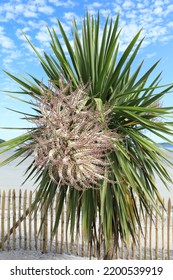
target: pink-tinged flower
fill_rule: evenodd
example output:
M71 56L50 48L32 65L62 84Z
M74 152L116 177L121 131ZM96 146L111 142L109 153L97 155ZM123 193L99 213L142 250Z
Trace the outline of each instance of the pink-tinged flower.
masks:
M77 189L92 188L99 185L100 180L104 180L105 167L109 165L106 156L106 154L116 148L116 143L119 139L115 131L108 129L109 114L110 110L103 110L104 120L101 121L100 114L93 100L89 98L88 92L88 88L80 85L75 91L72 91L71 85L69 84L65 86L61 85L60 89L53 87L49 89L42 87L40 97L36 104L39 108L40 112L40 116L36 119L31 121L37 125L37 129L33 133L33 138L36 142L31 145L31 149L34 153L35 157L35 164L39 167L43 167L47 169L51 180L61 184L71 186Z

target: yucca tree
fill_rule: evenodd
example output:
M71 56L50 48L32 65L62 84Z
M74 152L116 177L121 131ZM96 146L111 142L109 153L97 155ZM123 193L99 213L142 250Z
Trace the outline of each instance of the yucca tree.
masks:
M79 91L81 85L88 88L87 93L88 98L85 105L96 109L99 122L103 121L106 107L109 111L109 116L106 126L105 134L109 131L117 132L114 141L114 148L104 155L109 167L102 165L104 171L100 177L96 188L94 179L89 182L89 188L76 188L74 177L79 179L79 175L71 176L70 180L59 181L62 177L62 172L58 171L60 167L54 168L54 174L47 166L50 161L50 151L52 147L45 153L46 157L37 165L39 151L26 171L28 174L27 179L35 175L36 184L40 179L37 196L33 208L41 201L47 201L47 207L49 207L57 192L59 193L58 207L54 229L56 231L64 202L66 200L68 221L72 238L76 227L78 231L80 217L82 221L82 231L92 246L93 241L97 243L99 249L101 239L96 229L98 219L102 240L106 245L105 258L111 257L110 252L113 246L118 246L120 239L128 243L130 236L136 241L136 224L140 225L138 208L149 212L151 206L155 207L156 198L161 201L155 181L155 173L159 176L166 188L171 179L165 168L165 163L170 163L165 155L152 139L147 136L147 131L159 136L166 141L170 142L167 136L172 135L171 122L167 120L172 113L173 107L160 107L160 101L165 94L170 92L173 86L159 86L161 74L157 75L151 82L151 75L158 62L151 66L148 71L142 74L143 60L135 70L131 71L135 59L143 41L140 37L140 30L122 53L119 52L119 40L120 32L118 26L119 16L114 20L107 18L101 33L100 14L95 19L87 13L82 24L82 32L78 29L75 19L73 23L73 45L67 36L60 21L58 20L59 28L66 47L65 52L54 29L48 29L50 36L50 44L52 51L52 56L46 53L42 56L28 39L26 38L38 57L51 85L58 91L62 90L62 84L70 85L70 89L66 90L66 96ZM24 101L36 111L32 114L22 113L26 119L37 126L31 125L31 129L27 133L1 144L1 154L17 146L17 152L0 165L4 164L22 155L26 157L42 148L42 142L47 143L48 137L43 139L41 129L46 127L46 118L44 114L45 110L52 111L44 105L51 105L50 96L54 97L55 91L30 74L30 79L16 77L8 73L6 73L22 87L20 92L32 98L33 102ZM45 92L49 92L47 99L42 98ZM52 101L58 104L63 99ZM138 206L135 197L140 201ZM55 154L56 148L51 157ZM68 176L68 171L64 176ZM54 112L56 116L56 108ZM105 146L105 150L109 147Z

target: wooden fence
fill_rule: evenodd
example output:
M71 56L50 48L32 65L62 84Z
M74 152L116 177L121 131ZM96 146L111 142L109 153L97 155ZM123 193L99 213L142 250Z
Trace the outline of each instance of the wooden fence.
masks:
M85 242L82 233L81 236L75 235L73 240L71 240L69 229L66 234L66 225L67 227L65 205L64 206L59 225L56 235L52 235L53 226L56 212L56 198L47 215L40 232L39 230L44 213L44 209L35 211L34 213L30 214L31 205L35 195L32 191L14 190L10 190L8 191L1 191L0 196L0 250L7 250L23 249L28 250L39 250L44 253L49 252L53 252L62 254L64 253L76 255L84 257L98 257L97 252L97 244L94 244L91 249L91 245ZM141 211L139 211L141 218L143 230L143 234L139 228L138 231L138 245L131 242L129 246L122 243L119 248L114 254L114 258L129 259L173 259L173 217L171 201L170 198L167 203L164 203L165 210L160 206L161 216L153 210L149 216L146 212L143 219ZM104 243L101 249L102 250L101 255L104 255Z

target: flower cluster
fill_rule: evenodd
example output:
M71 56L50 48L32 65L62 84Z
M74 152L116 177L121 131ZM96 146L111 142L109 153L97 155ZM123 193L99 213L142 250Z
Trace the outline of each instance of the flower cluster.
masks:
M104 120L101 121L100 114L95 104L88 94L88 88L80 85L74 92L69 84L66 85L61 85L60 89L55 87L51 88L41 88L41 94L36 104L40 112L40 116L36 119L32 121L37 125L37 129L33 133L34 144L30 145L35 157L35 164L39 167L47 168L51 180L61 184L71 186L79 190L98 186L99 182L104 179L105 168L108 164L105 154L116 148L116 142L118 137L115 131L108 129L109 110L104 110Z

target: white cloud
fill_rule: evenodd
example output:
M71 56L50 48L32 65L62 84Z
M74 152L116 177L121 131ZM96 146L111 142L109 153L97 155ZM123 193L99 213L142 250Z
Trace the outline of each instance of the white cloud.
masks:
M16 35L18 38L19 39L23 41L26 41L26 39L23 33L27 34L26 33L31 30L30 29L30 28L26 27L21 29L19 27L16 31ZM31 38L28 34L27 36L30 41Z
M12 39L5 35L4 27L0 26L0 47L1 45L3 49L4 48L9 49L14 48L15 45Z
M166 16L170 13L173 12L173 4L170 5L169 4L164 12L165 17Z
M90 2L89 6L91 9L94 8L101 8L99 7L103 6L103 4L98 2L94 2L91 4Z
M13 20L15 19L15 14L12 12L7 12L5 18L6 21Z
M62 22L61 20L61 24L63 28L67 35L70 31L71 33L72 23L72 22L74 18L72 16L72 21L69 20L68 22L66 19L66 22ZM50 20L52 24L53 23L52 29L53 27L54 29L57 34L58 35L62 34L61 33L58 26L57 18L53 17L55 18L51 18ZM76 22L78 19L77 17Z
M165 36L162 36L160 39L160 41L166 43L171 40L173 39L173 35L169 35Z
M173 21L171 21L166 25L170 28L173 28Z
M130 8L134 7L134 2L130 1L131 0L127 0L125 1L124 1L123 5L122 5L124 9L130 9Z
M25 17L30 18L34 18L38 17L38 14L36 12L32 11L26 9L23 14Z
M92 9L89 5L87 8L87 9L90 15L93 16L97 15L97 9L93 8Z
M137 11L133 10L135 11L127 11L126 14L126 18L133 19L135 20L137 16Z
M54 8L49 5L46 4L45 1L27 1L27 3L22 2L15 0L2 4L0 4L0 21L3 21L16 20L14 19L18 20L19 16L25 17L28 18L36 18L40 15L39 14L52 15L54 11Z
M37 20L39 21L33 20L29 20L27 23L28 26L34 30L35 29L39 29L43 26L46 26L47 24L47 22L43 20Z
M158 26L153 26L151 30L146 31L146 37L149 37L153 43L154 42L157 40L159 39L157 38L164 36L162 35L166 35L167 31L167 28L166 27Z
M80 17L76 14L73 12L65 12L63 16L64 19L71 24L75 18L76 21L78 21L80 20Z
M149 53L145 56L149 59L153 57L156 56L157 53L155 52L151 52L153 53Z
M9 2L2 4L0 7L0 12L6 11L7 12L13 12L14 10L13 5L10 5L10 2Z
M27 42L23 42L22 45L23 49L24 47L26 51L25 56L25 60L28 61L35 61L33 62L38 63L38 60L34 50L33 49ZM43 55L43 54L45 50L45 49L40 46L38 46L34 45L34 46L38 52L42 55Z
M121 33L121 38L122 36L123 40L127 40L126 41L130 42L131 39L136 35L139 30L139 25L138 27L137 23L135 23L131 22L130 24L126 24L123 29Z
M173 0L164 0L164 4L168 4Z
M158 8L154 9L154 14L158 15L162 15L164 13L162 7L156 7Z
M106 17L110 15L111 14L111 10L109 9L100 9L100 14L104 17Z
M116 3L119 4L123 4L123 1L125 0L116 0Z
M49 45L50 40L50 36L48 32L48 30L46 26L42 26L38 33L37 33L35 37L41 44L41 45L43 44L48 47Z
M88 2L85 6L86 9L88 10L89 14L94 16L98 13L98 9L99 11L102 6L103 8L103 4L98 2L94 2L92 3L91 1L89 4ZM106 8L105 9L106 11Z
M145 6L145 4L141 3L137 3L137 8L139 9L143 9Z
M53 0L48 0L48 1L58 7L61 7L59 6L64 7L71 7L72 8L76 5L75 2L74 2L70 0L65 1Z
M19 60L20 60L21 56L22 55L20 50L5 50L4 53L5 54L3 60L3 65L5 68L9 68L9 64L12 64L14 61Z
M52 15L54 12L54 10L51 6L46 5L38 7L38 11L47 15Z
M153 2L154 6L160 6L164 5L164 1L162 0L156 0Z
M121 5L119 5L113 4L113 12L117 13L115 14L120 13L121 17L124 15L124 11Z
M25 8L23 4L19 4L15 6L15 9L17 13L23 13L24 9Z

